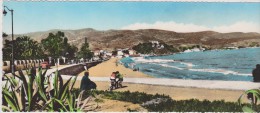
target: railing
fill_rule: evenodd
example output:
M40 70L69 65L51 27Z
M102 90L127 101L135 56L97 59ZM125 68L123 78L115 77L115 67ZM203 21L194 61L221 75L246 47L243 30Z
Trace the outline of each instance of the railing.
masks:
M84 67L85 65L87 68L88 69L94 66L95 66L103 61L95 61L93 62L83 63L73 66L69 67L59 70L59 73L62 75L77 75L85 70Z
M38 59L36 60L15 60L14 63L15 70L21 70L26 69L30 67L39 67L41 62L44 62L44 59ZM11 72L11 65L10 61L3 61L3 70L6 74L7 73Z

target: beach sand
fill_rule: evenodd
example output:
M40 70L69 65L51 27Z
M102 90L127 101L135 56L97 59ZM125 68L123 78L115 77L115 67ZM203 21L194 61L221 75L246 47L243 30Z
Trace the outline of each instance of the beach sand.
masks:
M124 88L120 88L112 91L127 91L134 92L136 91L140 92L144 92L148 94L156 94L156 93L160 94L169 95L172 99L177 100L200 99L199 100L203 101L205 99L212 101L217 100L223 100L227 102L237 102L238 98L243 94L243 91L229 90L218 90L199 88L180 87L166 86L153 85L139 84L127 83L123 83ZM103 112L110 112L114 111L115 112L127 112L127 109L138 110L136 111L143 112L147 112L147 110L146 110L138 104L133 104L133 103L115 100L104 99L102 98L103 102L99 104L100 108L94 111ZM108 89L110 82L95 82L97 86L97 90L108 90ZM74 87L78 87L80 86L80 82L76 82ZM247 101L243 99L244 103L245 102Z
M175 100L179 100L196 99L202 100L206 99L211 101L218 100L223 100L231 102L236 102L241 95L245 91L233 90L225 90L213 89L197 88L183 87L167 86L153 85L139 84L127 83L123 83L124 88L120 88L113 91L128 91L133 92L137 91L140 92L144 92L148 94L154 94L158 93L159 94L163 94L168 95ZM108 90L110 82L95 82L98 90ZM74 87L78 87L80 86L80 82L76 82Z
M141 72L131 70L131 69L126 68L122 65L118 64L118 66L116 66L116 61L120 59L114 58L113 58L109 60L99 64L95 66L90 68L89 71L90 77L111 77L109 76L113 73L111 72L119 71L122 75L123 73L124 77L129 77L144 78L148 77L150 78L152 77ZM84 74L84 72L83 72L79 74L79 76L83 76Z
M128 83L124 83L123 85L128 87L126 87L114 90L117 91L126 91L128 90L132 92L136 91L143 92L150 94L157 94L155 93L168 95L171 97L175 100L196 99L202 100L207 99L211 101L216 100L220 100L231 101L236 102L239 97L245 91L239 90L226 90L214 89L198 88L184 87L168 86L154 85L140 84ZM121 65L116 66L115 62L118 60L115 58L113 58L109 60L100 64L89 69L90 75L90 77L109 77L110 74L114 71L118 71L121 73L125 74L125 77L137 77L144 78L148 77L150 78L151 76L145 74L140 72L133 71ZM98 91L99 90L107 90L109 86L110 82L98 82L96 81ZM79 87L80 82L76 84L76 87ZM83 72L79 74L81 75L79 76L83 76Z

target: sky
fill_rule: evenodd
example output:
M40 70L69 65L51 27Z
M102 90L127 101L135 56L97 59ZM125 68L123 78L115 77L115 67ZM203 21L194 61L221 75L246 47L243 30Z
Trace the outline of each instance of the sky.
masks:
M9 8L14 10L14 34L20 34L32 32L45 31L54 29L73 30L87 28L92 28L98 30L108 30L113 29L120 30L127 29L131 30L144 29L159 29L180 32L195 32L209 30L225 33L228 32L256 32L260 33L260 3L205 3L207 2L201 3L196 2L190 3L186 2L27 2L4 1L3 4ZM11 32L11 14L9 11L7 15L2 17L3 21L3 32L10 34Z

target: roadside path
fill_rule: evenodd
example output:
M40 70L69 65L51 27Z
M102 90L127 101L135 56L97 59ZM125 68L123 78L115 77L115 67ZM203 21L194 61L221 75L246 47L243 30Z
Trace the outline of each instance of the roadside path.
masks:
M208 80L189 80L175 79L157 78L124 78L124 82L129 83L143 84L154 85L172 86L183 87L201 88L214 89L234 90L242 90L255 89L260 88L260 83L249 82L245 81L226 81ZM108 82L110 81L109 77L91 77L89 78L93 81ZM61 76L65 79L68 79L72 76L67 75L63 75ZM77 79L77 81L81 81L82 77L83 76L78 76Z

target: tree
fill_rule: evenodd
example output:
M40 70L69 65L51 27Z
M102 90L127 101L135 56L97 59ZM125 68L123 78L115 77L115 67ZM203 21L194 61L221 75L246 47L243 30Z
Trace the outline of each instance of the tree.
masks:
M76 46L72 45L73 46L69 45L68 46L67 51L65 55L66 58L70 59L74 59L75 58L75 54L78 50L78 48Z
M2 34L2 37L7 37L8 36L4 31Z
M152 43L142 43L138 44L138 45L133 47L133 49L139 53L144 54L148 54L153 52L153 50Z
M89 50L89 45L87 41L87 39L85 36L85 42L81 47L79 53L78 51L78 56L76 57L81 58L88 59L92 58L94 54L93 55L93 51L92 53L90 49Z
M33 59L42 58L43 54L43 51L39 43L31 39L27 36L23 36L21 37L17 37L16 40L12 40L14 41L13 46L14 44L14 59L21 60L29 59ZM9 60L11 59L12 41L6 40L4 46L2 50L3 50L3 59L5 60Z
M48 54L47 55L52 57L53 58L58 58L63 55L65 55L61 53L64 53L64 33L60 31L59 30L56 34L50 33L49 34L47 38L46 39L42 39L41 42L44 49L44 52Z
M6 40L5 41L4 45L2 49L3 55L3 60L11 60L12 44L12 41Z

